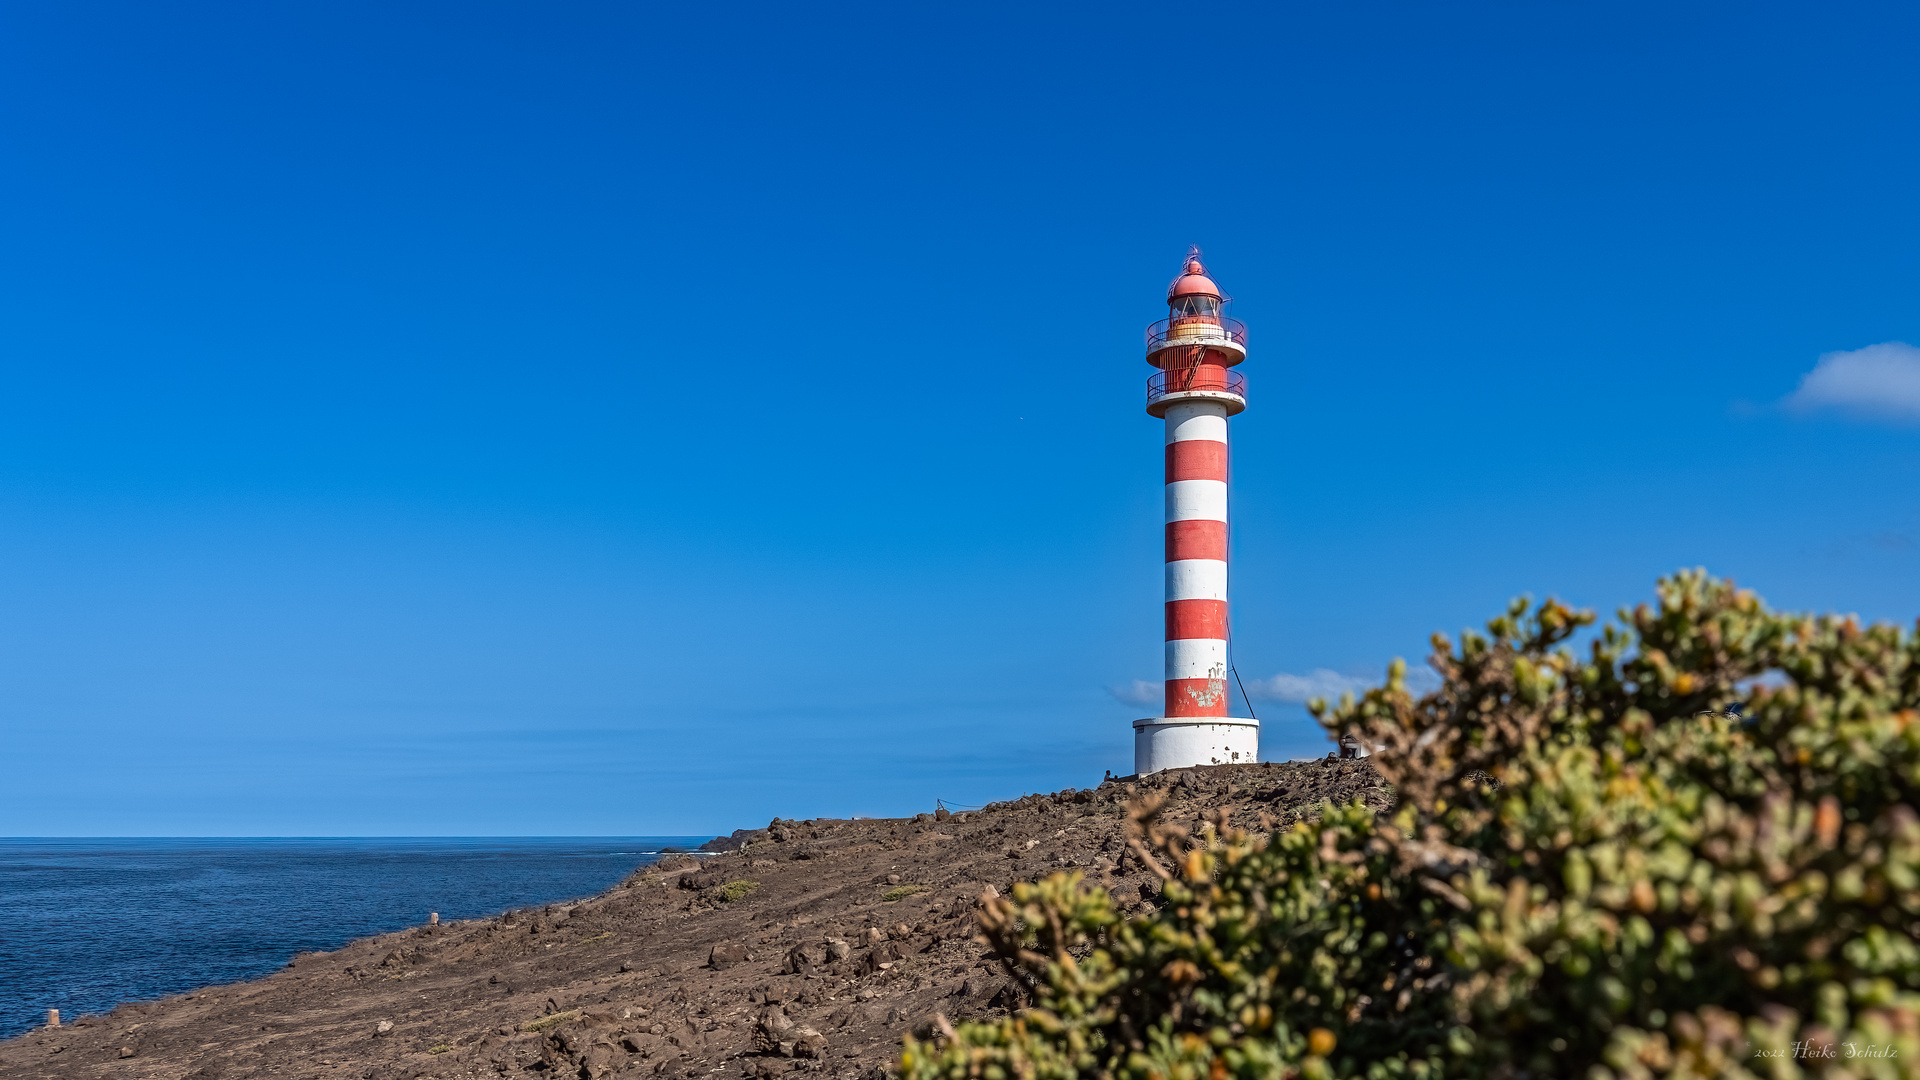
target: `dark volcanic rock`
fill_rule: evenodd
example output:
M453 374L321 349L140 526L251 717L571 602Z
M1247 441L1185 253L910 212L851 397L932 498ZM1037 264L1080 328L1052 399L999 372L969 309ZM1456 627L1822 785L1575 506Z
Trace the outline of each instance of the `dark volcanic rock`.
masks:
M717 837L701 845L698 851L705 853L718 853L739 850L743 843L742 838L750 831L746 830L737 830L730 836Z

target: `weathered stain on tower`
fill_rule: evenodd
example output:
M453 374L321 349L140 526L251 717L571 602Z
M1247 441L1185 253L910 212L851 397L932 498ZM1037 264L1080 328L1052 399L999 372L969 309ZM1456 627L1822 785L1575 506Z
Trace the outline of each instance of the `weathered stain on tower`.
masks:
M1147 383L1147 412L1165 422L1165 716L1135 721L1135 769L1139 775L1184 766L1258 761L1258 720L1229 717L1228 516L1228 418L1246 409L1246 377L1232 369L1246 359L1246 326L1223 313L1227 298L1207 274L1194 247L1167 293L1170 316L1147 327L1146 360L1160 370Z

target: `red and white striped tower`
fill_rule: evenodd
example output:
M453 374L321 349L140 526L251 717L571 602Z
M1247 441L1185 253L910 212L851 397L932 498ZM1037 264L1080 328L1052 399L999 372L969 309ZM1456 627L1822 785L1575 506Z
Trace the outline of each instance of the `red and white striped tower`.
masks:
M1246 358L1245 325L1224 315L1225 296L1205 272L1195 247L1167 293L1171 316L1147 328L1146 360L1161 370L1149 379L1147 412L1165 421L1165 621L1165 715L1135 721L1135 771L1142 775L1170 768L1258 761L1258 720L1230 717L1228 641L1228 418L1246 408L1245 377L1232 369Z

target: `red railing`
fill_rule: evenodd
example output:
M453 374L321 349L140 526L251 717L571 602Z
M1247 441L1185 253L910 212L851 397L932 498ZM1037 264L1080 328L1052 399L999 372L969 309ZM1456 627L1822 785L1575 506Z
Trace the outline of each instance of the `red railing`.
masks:
M1187 316L1160 320L1146 328L1146 345L1148 352L1165 347L1171 337L1179 344L1227 340L1237 344L1244 350L1247 343L1247 328L1238 320L1222 316Z
M1185 368L1159 372L1147 379L1147 398L1149 403L1155 402L1171 394L1190 391L1206 391L1225 392L1246 399L1246 376L1236 371L1207 366L1198 368Z

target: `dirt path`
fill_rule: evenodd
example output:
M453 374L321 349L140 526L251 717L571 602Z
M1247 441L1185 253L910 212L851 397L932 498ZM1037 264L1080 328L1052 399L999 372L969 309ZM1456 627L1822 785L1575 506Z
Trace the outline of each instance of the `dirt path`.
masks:
M1235 821L1251 824L1264 812L1287 822L1328 799L1364 798L1383 809L1391 798L1365 762L1324 762L1200 768L1004 803L968 814L898 820L780 822L733 838L743 849L705 859L669 858L590 900L363 939L334 952L304 955L274 976L140 1004L0 1042L0 1078L411 1080L416 1077L771 1077L792 1071L853 1079L883 1075L903 1033L939 1014L954 1018L984 1016L1010 1004L1008 978L972 933L971 910L982 890L1073 868L1132 908L1152 903L1152 877L1121 854L1124 801L1136 788L1168 791L1173 820L1190 823L1217 806L1232 806Z

